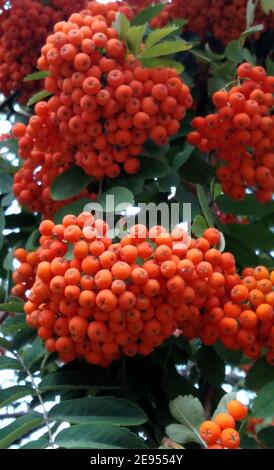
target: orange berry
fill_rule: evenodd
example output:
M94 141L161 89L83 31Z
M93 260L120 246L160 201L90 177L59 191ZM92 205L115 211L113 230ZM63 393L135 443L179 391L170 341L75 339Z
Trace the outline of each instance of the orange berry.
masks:
M227 409L230 415L237 421L239 421L245 418L248 412L248 411L247 407L243 405L240 401L236 400L231 400L227 405Z

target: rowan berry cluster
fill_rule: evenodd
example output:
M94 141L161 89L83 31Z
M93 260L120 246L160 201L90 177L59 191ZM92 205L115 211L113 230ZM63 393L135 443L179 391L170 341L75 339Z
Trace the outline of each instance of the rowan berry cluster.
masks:
M274 85L274 77L267 75L265 69L259 66L252 67L249 63L242 63L237 70L237 76L239 84L228 89L215 92L212 96L212 101L217 111L204 117L195 117L191 123L195 131L188 133L188 142L196 146L203 153L211 153L215 159L217 179L221 182L223 192L230 195L235 200L243 200L247 190L255 191L257 200L262 203L272 200L274 187L274 118L272 114Z
M148 355L167 338L173 335L176 330L190 340L198 337L205 345L211 345L220 339L227 348L242 349L249 358L257 359L262 348L268 348L267 361L273 364L272 336L272 324L274 297L272 290L274 276L261 266L253 270L253 277L245 272L242 281L236 273L234 256L229 253L221 253L216 247L220 240L220 233L215 229L207 229L202 237L194 240L178 227L169 233L159 225L148 230L140 224L132 227L129 234L116 243L107 237L107 226L105 222L95 219L90 213L83 213L78 216L65 216L62 224L55 225L48 219L40 224L40 248L35 252L29 254L24 250L16 250L15 256L22 264L14 274L13 294L24 297L30 289L25 307L27 323L35 328L49 350L58 352L62 360L69 361L79 356L94 364L107 365L122 354L133 356L138 353ZM69 244L73 244L73 257L69 260L66 256ZM248 289L248 279L253 280Z
M85 197L95 201L98 196L94 193L90 193L88 189L84 189L78 196L60 201L53 201L51 194L51 186L55 178L75 164L75 160L72 146L62 141L61 137L58 130L50 120L49 109L46 102L38 102L35 107L35 116L31 116L27 128L23 123L18 123L13 126L13 136L20 139L18 155L24 161L22 166L14 176L13 185L12 189L19 203L26 207L31 212L39 212L45 217L52 218L53 214L65 205L78 199Z
M163 3L167 3L164 9L151 22L152 28L160 28L175 20L184 18L188 21L184 28L185 31L191 31L197 34L203 38L210 33L216 38L226 44L232 40L238 39L240 35L246 28L246 0L196 0L192 1L184 0L159 1L159 0L152 2L156 4ZM256 8L254 24L263 24L265 30L274 26L274 16L272 11L269 15L265 15L259 3ZM135 0L127 0L137 14L144 8L148 6L151 2L144 0L140 2Z
M39 255L40 249L32 251L28 251L22 248L19 248L14 251L14 258L21 264L13 273L12 278L14 285L11 290L11 295L15 296L24 300L27 300L26 293L32 286L35 280L36 273L38 264L40 260Z
M188 236L182 229L175 229L170 235L161 227L154 227L149 231L142 224L132 227L128 236L123 237L119 243L113 243L106 233L107 227L105 222L96 219L90 214L84 213L79 216L65 216L61 225L56 225L47 219L40 224L41 239L40 237L39 262L35 268L36 276L25 305L27 323L38 330L38 334L45 342L46 348L50 351L57 351L62 361L69 361L77 357L84 357L89 363L107 366L122 354L133 356L137 354L148 355L177 329L176 308L171 302L178 302L182 294L189 295L182 276L177 274L177 264L180 259L178 255L188 250ZM66 258L68 243L73 245L73 257L70 261ZM33 272L30 268L30 283L33 282ZM16 276L16 281L21 279Z
M238 431L235 429L236 425L236 421L241 421L247 416L248 410L239 400L232 400L227 403L227 412L218 413L212 420L208 420L203 422L200 427L200 435L207 445L207 449L235 449L239 448L240 442L240 437Z
M20 102L26 102L27 98L40 86L41 88L41 82L33 81L23 82L23 78L35 69L40 50L47 36L52 29L54 24L65 17L63 11L49 6L43 5L43 3L35 0L12 0L9 9L3 10L0 14L1 33L0 38L0 90L4 95L8 95L14 91L21 91Z
M172 17L186 18L188 21L186 28L194 32L203 37L208 33L210 33L225 44L235 39L238 39L240 35L246 28L246 10L247 4L246 0L196 0L192 2L177 0L172 0L173 8L171 11ZM265 29L273 27L274 21L273 13L266 15L259 4L256 8L254 24L263 24Z
M133 56L126 57L126 48L124 42L118 39L118 33L111 25L116 16L117 11L128 11L128 16L133 12L127 7L121 7L119 3L105 5L94 2L87 4L87 9L72 15L67 22L60 22L55 25L53 34L48 37L46 45L41 48L42 54L38 61L38 68L50 72L50 76L45 79L45 88L55 95L47 102L50 110L50 119L59 130L63 139L78 150L76 154L76 162L90 175L100 179L105 175L113 179L119 175L121 167L130 175L138 172L140 165L139 158L146 140L150 138L159 145L165 144L170 136L177 133L180 126L179 121L183 119L186 111L192 104L192 99L188 88L180 79L175 69L144 69Z

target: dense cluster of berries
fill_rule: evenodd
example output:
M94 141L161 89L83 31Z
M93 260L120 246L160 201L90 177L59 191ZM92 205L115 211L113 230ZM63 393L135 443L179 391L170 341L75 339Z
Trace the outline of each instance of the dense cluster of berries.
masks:
M38 61L38 68L50 71L50 76L45 79L45 88L54 94L47 104L50 110L50 119L67 143L76 147L76 163L83 168L87 174L99 179L105 175L111 178L117 177L122 167L126 173L135 174L140 168L139 156L142 152L143 145L148 138L160 145L166 143L169 137L177 132L180 126L179 121L183 119L186 111L192 104L192 99L188 88L180 79L175 69L144 69L134 57L126 57L125 43L118 39L118 33L111 25L118 11L128 12L129 17L133 12L127 7L123 7L118 3L105 5L94 2L87 4L87 9L71 15L68 22L60 22L55 25L53 34L48 37L46 45L41 48L42 54Z
M272 114L274 85L274 77L267 75L265 69L259 66L252 67L249 63L243 63L238 67L237 74L239 84L228 89L215 92L212 96L212 101L217 111L204 117L195 117L192 122L195 131L188 133L188 142L196 146L203 153L211 152L214 157L217 168L216 172L224 193L229 195L236 200L243 200L247 189L255 191L257 200L263 202L271 201L274 188L274 118Z
M85 357L88 362L106 365L122 353L126 355L149 354L176 330L190 340L198 337L205 345L211 345L220 339L227 348L242 350L246 356L256 360L263 349L268 349L267 362L274 364L273 318L274 294L273 290L274 272L270 274L266 268L244 269L243 278L236 274L234 255L227 252L221 253L216 247L220 241L220 233L214 228L207 229L202 237L196 240L190 237L181 228L175 228L170 234L163 227L157 226L147 230L145 226L139 225L132 227L129 234L118 243L113 243L106 233L108 228L105 222L95 219L91 214L83 213L79 216L65 216L61 225L56 225L50 220L43 221L40 226L40 249L30 254L22 250L16 250L15 256L22 264L14 274L13 294L24 297L31 288L25 307L28 324L36 329L50 351L57 350L62 360L69 361L77 356ZM69 243L73 245L73 257L69 260L66 256Z
M20 99L23 103L41 84L34 81L23 82L24 77L35 69L40 50L48 34L52 29L54 24L64 18L62 10L43 5L43 3L36 0L12 0L9 9L3 10L0 14L1 33L0 38L0 90L4 95L8 95L14 91L18 91L23 92Z
M248 410L239 400L232 400L227 403L227 412L218 413L212 420L208 420L203 422L200 427L200 435L207 445L207 449L235 449L239 448L240 442L240 437L238 431L235 429L236 425L236 421L241 421L247 416Z
M45 217L52 218L53 214L65 205L78 199L85 197L95 201L98 196L94 193L90 193L86 187L78 196L62 201L53 201L51 194L51 186L55 178L75 164L74 148L62 140L59 132L51 121L49 108L46 102L38 102L35 107L35 116L31 116L27 128L23 123L18 123L13 126L13 136L20 139L18 155L24 161L22 166L14 176L13 185L13 191L19 203L26 207L31 212L39 212Z
M247 357L255 360L259 358L263 350L267 351L266 360L270 365L274 365L274 317L273 313L274 303L274 271L270 272L263 266L259 266L255 268L245 268L242 273L242 277L239 283L234 286L230 293L229 300L223 305L223 311L226 319L222 320L221 339L225 346L234 349L241 349Z
M246 8L247 4L246 0L195 0L191 1L185 0L172 0L161 1L160 0L152 2L156 4L163 3L167 3L164 9L151 22L151 26L155 28L163 27L168 23L178 19L183 18L188 21L183 30L191 31L204 38L207 34L211 34L225 44L234 39L238 39L240 35L246 28ZM274 15L272 11L269 15L265 15L259 3L256 8L255 17L255 24L263 24L265 29L273 27L274 23ZM137 14L144 8L152 3L146 0L139 1L132 0L127 0Z

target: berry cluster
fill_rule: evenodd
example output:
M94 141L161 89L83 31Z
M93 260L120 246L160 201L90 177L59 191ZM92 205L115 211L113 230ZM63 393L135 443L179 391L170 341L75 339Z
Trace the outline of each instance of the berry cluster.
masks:
M127 355L148 354L176 331L180 330L182 335L191 340L198 337L205 345L211 345L220 339L227 348L242 350L246 356L256 360L264 348L268 349L267 360L272 365L274 361L273 338L274 273L263 267L244 270L242 279L236 274L235 261L232 253L221 253L216 247L220 240L220 233L212 228L206 230L203 237L196 240L191 238L180 228L175 228L170 234L161 226L153 227L148 231L145 226L137 225L118 243L113 243L106 233L107 225L90 214L84 213L79 216L65 216L62 225L56 225L47 219L40 224L40 247L36 253L16 252L16 257L22 264L14 275L15 286L13 293L24 297L27 290L31 289L25 308L28 324L38 329L38 333L46 342L46 347L52 350L56 349L63 360L70 360L79 355L85 357L87 361L107 364L120 356L121 352ZM71 260L66 259L68 244L73 244L73 256ZM58 324L66 327L59 330Z
M217 111L204 117L195 117L192 122L195 131L188 133L188 142L196 146L203 153L210 152L214 156L217 169L217 177L221 183L223 192L230 195L235 200L243 200L247 189L256 192L256 199L263 203L271 200L274 188L274 118L272 114L274 85L274 77L267 75L265 69L259 66L252 67L249 63L242 63L237 70L238 85L232 87L228 90L222 90L215 92L212 96L212 101Z
M50 71L50 76L45 79L45 88L55 95L49 101L50 119L59 130L63 139L78 150L76 154L76 162L86 173L99 179L105 175L111 178L117 177L122 167L126 173L133 174L139 171L140 165L139 158L145 141L150 138L159 145L165 144L170 136L176 133L180 126L179 121L183 119L186 111L193 103L188 87L181 81L176 70L159 68L151 69L144 69L134 57L126 57L125 43L118 39L118 33L111 25L118 11L128 11L128 17L132 13L130 9L117 3L103 5L92 1L83 12L72 14L67 22L60 22L55 25L53 34L48 37L46 45L42 47L42 54L38 61L38 68Z
M196 0L191 2L178 0L172 0L173 9L171 9L172 17L186 18L188 21L186 28L194 32L203 37L208 33L210 33L225 44L235 39L238 39L240 35L246 28L246 10L247 4L246 0ZM256 10L254 24L263 24L265 29L273 27L274 21L273 13L267 16L258 4Z
M35 68L40 49L44 42L48 34L52 29L54 24L64 18L63 11L45 5L41 2L34 0L12 0L10 8L0 11L0 90L4 95L8 95L14 91L19 91L22 93L19 101L24 102L35 90L42 82L33 81L23 82L24 77L32 72Z
M179 295L190 295L182 277L176 273L180 259L179 254L188 250L187 246L190 240L184 230L176 229L170 235L161 227L154 227L148 232L145 226L139 225L132 227L129 234L118 243L114 243L107 236L108 227L105 222L95 219L90 213L84 213L79 216L65 216L62 225L56 225L47 219L40 224L41 239L40 237L39 262L35 268L36 276L25 305L27 323L38 330L38 334L45 342L46 349L58 352L62 360L69 361L77 357L84 357L89 363L107 366L122 353L128 356L133 356L137 354L148 355L167 338L173 334L177 326L175 300L179 304ZM73 257L70 261L65 257L68 244L73 244ZM30 278L28 288L33 280L33 270L29 268ZM16 281L22 279L17 273L22 274L19 268L16 274ZM21 289L25 288L24 282L21 282Z
M26 301L27 299L26 293L32 286L35 280L36 273L37 269L40 259L39 255L40 249L33 251L29 252L23 248L19 248L14 250L14 258L21 264L15 272L13 272L12 278L14 285L11 290L11 295L15 296L22 299Z
M227 348L235 350L242 350L245 355L253 360L257 360L264 349L267 351L266 360L270 365L274 365L274 348L273 321L274 293L273 289L274 281L274 270L270 273L264 266L259 266L255 268L244 268L241 279L239 275L227 276L226 280L226 284L229 288L225 297L220 300L214 294L208 303L209 307L203 314L201 323L190 334L183 332L189 339L199 336L204 344L211 345L220 339Z
M164 9L151 22L152 28L160 28L177 19L183 18L188 21L183 30L191 31L204 38L207 34L211 34L225 44L234 39L238 39L240 35L246 28L246 0L195 0L190 2L187 0L171 0L170 2L157 0L152 3L156 4L163 3L167 3ZM272 28L274 24L274 16L272 11L269 15L265 15L259 3L256 8L255 19L255 24L263 24L265 29ZM136 2L136 0L127 0L137 14L144 8L148 6L151 2L145 0Z
M88 189L84 189L78 196L62 201L53 201L51 195L51 185L56 177L71 167L75 162L73 147L62 140L59 132L50 119L50 112L47 103L43 102L38 102L35 107L35 116L31 116L27 128L23 123L18 123L13 126L13 136L19 139L19 147L18 156L24 160L24 163L14 176L13 185L13 191L19 203L26 207L31 212L39 212L45 217L52 218L53 214L67 204L81 198L85 197L95 201L98 196L94 193L89 193Z
M200 435L206 443L208 449L235 449L239 448L240 438L238 431L235 429L236 425L236 421L241 421L247 416L248 410L239 400L232 400L227 403L227 412L218 413L212 420L208 420L203 422L200 427Z

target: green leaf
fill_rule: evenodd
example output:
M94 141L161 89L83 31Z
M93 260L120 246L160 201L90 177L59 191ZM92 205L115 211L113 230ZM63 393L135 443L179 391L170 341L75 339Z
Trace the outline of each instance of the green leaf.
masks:
M226 229L224 225L219 223L218 225L221 226L222 231L225 232L225 236L228 250L232 252L237 260L238 264L243 267L248 266L254 267L263 264L267 267L272 269L274 264L272 258L267 258L256 254L254 249L245 246L246 241L245 239L239 240L241 239L232 238L228 233L228 229Z
M240 41L242 42L248 37L258 32L263 31L264 27L263 24L258 24L250 27L242 33L240 37Z
M41 361L46 352L42 341L38 336L33 342L30 347L25 350L23 355L23 359L25 366L29 369L31 369L34 364L38 361Z
M176 41L166 41L155 45L147 49L145 49L141 56L143 59L147 59L160 57L168 55L171 55L188 50L192 48L192 45L188 43L182 39L176 39Z
M24 313L20 314L18 314L14 317L8 317L5 321L5 323L1 325L1 332L2 332L6 335L12 334L16 332L22 328L26 327L25 317L26 319L26 317Z
M212 420L217 414L222 413L227 413L227 405L231 400L235 400L237 398L237 394L234 392L230 392L232 393L225 394L221 399L213 415Z
M51 446L47 438L42 437L34 441L31 441L24 445L19 448L21 449L45 449Z
M246 23L247 27L251 27L253 25L254 21L256 5L257 2L252 0L248 0L247 2L246 15Z
M90 424L78 425L71 426L71 427L60 432L56 437L55 441L58 446L70 449L145 449L147 447L143 440L133 433L124 428L120 428L110 424L96 423L91 426Z
M64 257L66 260L70 261L72 260L74 256L73 252L74 246L72 243L67 243L67 251Z
M242 51L242 55L244 60L248 62L252 65L255 66L256 64L256 58L247 48L243 48Z
M134 403L126 400L114 397L92 397L88 398L82 398L64 401L54 406L49 413L49 418L53 420L66 421L76 424L81 424L108 423L119 426L133 426L140 425L147 421L147 418L142 409Z
M212 77L208 79L208 87L207 85L208 90L208 94L211 95L215 92L225 87L227 82L227 80L220 78L218 78Z
M237 350L231 350L225 347L221 342L216 342L213 347L222 360L230 364L237 365L240 363L242 356L242 352Z
M62 173L56 177L51 187L51 195L54 201L59 201L71 198L80 194L87 186L91 180L90 176L86 174L82 168L76 165L75 165Z
M7 207L11 205L15 198L14 194L13 193L9 193L7 194L2 198L1 203L1 207Z
M201 440L193 430L182 424L172 424L166 427L166 433L169 438L178 443L182 444L194 442L201 444Z
M50 72L48 71L38 71L31 73L24 77L23 81L29 81L40 80L45 78L49 76L50 74Z
M0 195L2 195L10 192L12 187L13 178L8 174L2 173L0 173ZM1 203L2 207L4 206L3 203ZM14 199L14 194L13 197Z
M197 185L197 194L200 205L203 212L203 214L208 225L210 227L214 226L214 219L212 211L209 207L208 201L208 197L207 197L205 192L202 186L201 185Z
M140 60L143 66L147 68L155 68L159 67L170 68L174 68L180 74L184 71L184 67L183 64L177 61L167 58L160 57L156 58L146 59L141 56Z
M213 60L211 56L205 51L199 49L193 48L191 52L197 59L201 59L203 61L210 63L212 63Z
M13 267L14 259L14 249L10 249L7 253L3 261L3 266L6 271L12 271L14 266ZM17 245L18 247L18 244Z
M178 396L176 399L170 402L169 407L170 411L172 415L178 422L182 424L188 429L192 431L202 445L205 445L199 433L199 428L201 424L204 420L204 412L203 407L200 401L196 397L190 396Z
M268 383L274 380L274 368L267 363L264 358L260 358L251 368L248 372L246 378L245 382L247 387L252 390L259 390Z
M27 327L24 323L24 327L16 332L13 338L12 344L13 344L14 349L18 351L21 347L26 345L27 344L31 344L35 339L37 335L37 332L33 329L29 327Z
M52 93L46 90L41 90L43 91L40 91L35 94L28 100L27 105L29 107L46 98L52 95Z
M184 204L191 204L191 206L187 206L191 209L191 217L190 221L194 219L199 213L200 211L200 207L198 201L198 200L195 194L187 189L186 189L185 185L181 184L179 184L176 189L176 193L175 195L176 199L180 206L180 214L184 221L185 219L184 208Z
M274 427L272 426L262 429L257 435L259 440L266 446L270 449L273 449L274 447Z
M244 449L258 449L260 448L257 443L255 439L252 437L246 434L245 433L243 437L241 437L241 448Z
M208 224L207 224L205 219L202 215L198 214L195 218L192 225L191 230L193 234L197 237L201 237L206 229L208 228Z
M22 313L24 310L24 302L23 302L17 301L19 302L8 302L0 304L0 310L3 311L14 313Z
M144 177L146 179L153 178L162 177L169 173L169 166L167 162L165 161L158 160L145 158L146 159L141 160L141 168L139 174L140 175Z
M119 38L124 40L126 37L126 33L127 31L130 27L130 23L127 17L123 13L119 12L117 12L116 15L115 20L112 24L112 28L113 28L118 32Z
M24 386L16 385L18 386L13 386L0 390L0 408L6 407L7 406L20 399L29 395L33 395L33 388L29 386Z
M263 11L268 15L269 15L271 11L274 11L274 0L260 0L260 4Z
M91 200L87 198L82 198L75 201L64 206L54 214L53 219L55 224L62 223L63 217L68 214L77 215L78 215L82 212L83 212L84 208L86 205L91 203Z
M13 352L14 349L12 343L6 339L2 337L0 337L0 347L3 348L8 351ZM0 392L1 394L1 390Z
M170 173L163 177L158 179L158 184L161 191L170 191L171 187L177 187L177 186L179 182L179 175L175 169L171 169Z
M229 42L227 46L226 45L225 54L226 58L233 62L237 64L242 62L243 60L242 46L238 40L233 40Z
M120 212L126 209L126 207L130 206L134 204L134 197L131 191L126 188L117 186L110 189L103 193L100 198L98 202L102 207L104 212L110 212L117 211ZM121 206L118 211L118 206L121 205Z
M143 159L143 155L148 157L149 158L154 158L158 160L164 161L166 158L170 149L169 144L165 145L159 145L155 144L152 140L148 140L144 145L144 148L142 153L142 157Z
M0 251L3 245L4 240L4 236L3 232L5 227L5 217L4 212L2 208L0 208Z
M212 347L202 346L198 351L196 357L198 366L204 379L210 384L214 386L220 386L224 382L225 374L225 364L223 360L218 356Z
M31 251L38 245L38 241L40 234L38 228L31 233L26 242L25 245L26 250Z
M160 4L158 5L152 5L144 9L137 15L132 19L131 24L134 25L142 25L146 23L148 23L156 16L165 8L165 4Z
M151 47L160 41L164 38L170 35L179 30L179 27L173 24L173 25L163 28L152 31L148 36L145 43L146 49L150 48Z
M229 224L226 228L226 232L230 234L233 238L242 242L244 241L245 246L251 249L255 250L260 249L267 252L273 250L274 244L274 235L272 231L267 229L260 223L254 223L246 225L242 224Z
M226 246L226 242L224 236L222 232L220 232L220 240L218 245L217 248L220 252L223 252Z
M204 47L207 54L212 60L213 61L222 61L224 58L224 54L219 54L213 51L208 43L206 43Z
M267 57L266 60L266 68L268 75L272 75L273 77L274 73L274 61L272 61L270 57Z
M8 357L9 356L0 356L0 370L10 369L11 370L23 370L22 366L16 359Z
M39 385L39 389L41 392L64 390L81 390L88 389L92 388L93 384L90 379L84 373L78 372L69 372L61 371L54 373L50 374L44 377Z
M130 27L126 32L126 41L128 48L130 52L131 53L137 56L140 52L143 39L146 28L146 24L143 25L135 26Z
M266 203L262 204L257 201L255 195L248 194L243 201L236 201L232 200L229 196L225 195L219 196L216 200L218 207L222 212L226 213L230 213L241 216L248 215L260 217L274 213L274 201L270 201Z
M271 381L261 388L256 397L252 406L251 411L252 416L259 418L267 418L270 416L274 416L274 381Z
M172 167L177 170L189 159L195 147L189 144L186 144L186 146L184 150L183 151L176 154L172 162Z
M43 424L43 419L36 413L29 413L24 416L18 418L10 424L0 430L0 449L5 449L15 441L23 437L25 434Z
M206 163L204 159L201 158L198 152L194 150L191 155L186 162L180 169L180 173L183 179L191 182L192 183L205 184L210 182L215 172L213 168Z

